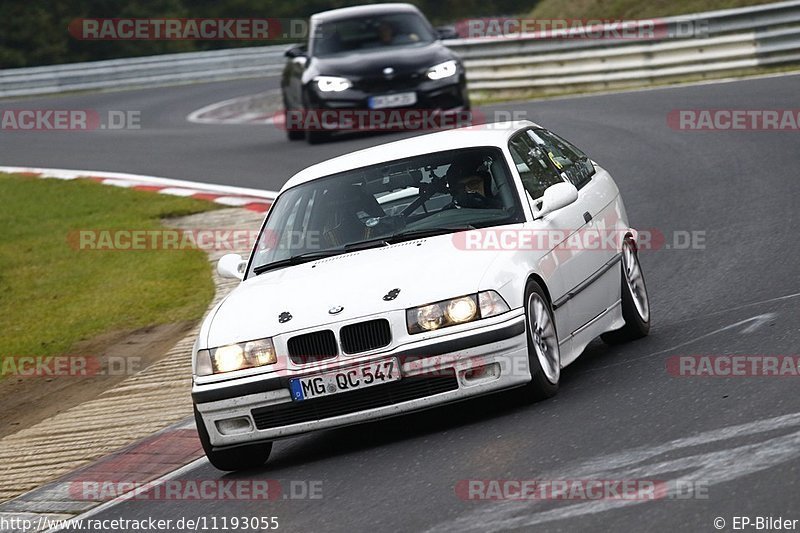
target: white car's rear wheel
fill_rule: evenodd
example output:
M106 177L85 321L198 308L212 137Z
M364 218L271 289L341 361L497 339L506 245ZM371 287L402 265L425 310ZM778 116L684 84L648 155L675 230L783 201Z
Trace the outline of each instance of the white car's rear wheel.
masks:
M531 399L536 400L546 399L556 394L559 385L561 360L557 332L551 307L541 286L532 280L527 283L525 299L526 323L528 350L528 356L532 380L528 387L528 392Z
M650 308L648 294L641 266L639 261L635 243L632 238L627 237L623 243L622 254L622 272L621 287L622 313L626 323L621 329L603 334L602 338L606 343L614 344L637 339L649 335L650 325Z

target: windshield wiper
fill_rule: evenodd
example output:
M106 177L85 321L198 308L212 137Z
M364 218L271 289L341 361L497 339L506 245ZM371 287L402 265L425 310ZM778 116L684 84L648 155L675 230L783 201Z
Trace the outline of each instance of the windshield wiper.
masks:
M373 239L375 240L364 241L348 244L341 248L309 252L297 255L291 257L255 267L253 270L254 274L258 275L269 270L290 266L352 252L382 246L386 246L389 244L383 239Z
M390 244L386 241L386 237L378 237L380 238L371 239L357 242L345 245L344 249L349 252L353 251L364 250L383 246L387 246Z
M347 251L361 250L383 246L415 239L475 229L473 225L463 225L461 226L455 226L428 228L406 231L395 234L349 244L344 247Z
M296 255L288 258L257 266L253 268L254 275L258 275L267 271L288 266L296 265L345 253L347 252L342 249L335 249L331 250L315 251Z
M385 242L392 244L416 239L441 235L449 233L472 230L477 229L472 225L462 225L458 226L452 226L428 228L407 231L398 233L384 238Z
M475 229L473 225L462 225L412 230L378 238L349 244L341 248L304 253L266 264L257 266L253 268L254 275L258 275L267 271L288 266L296 265L347 253L355 251L369 249L410 240Z

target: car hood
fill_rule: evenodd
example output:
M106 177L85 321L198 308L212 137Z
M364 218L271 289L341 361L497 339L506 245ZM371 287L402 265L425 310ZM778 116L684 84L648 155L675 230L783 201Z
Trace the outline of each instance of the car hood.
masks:
M394 68L396 77L422 71L437 64L454 58L454 54L438 42L418 47L414 46L394 48L387 50L378 50L350 53L341 56L314 58L313 63L315 75L343 76L353 80L383 76L383 69L389 67Z
M247 280L234 289L218 308L208 327L207 346L211 347L276 335L388 311L403 309L479 291L480 281L496 254L488 251L469 252L456 248L451 234L350 253L267 272ZM394 289L400 289L396 299L384 300L384 296ZM288 322L280 323L277 317L285 312L293 316ZM328 311L335 306L343 307L342 311L334 315Z

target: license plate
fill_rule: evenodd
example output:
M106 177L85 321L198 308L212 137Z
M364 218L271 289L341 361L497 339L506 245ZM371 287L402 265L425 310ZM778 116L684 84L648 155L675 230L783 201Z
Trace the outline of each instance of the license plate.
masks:
M377 109L398 107L414 105L417 101L417 96L415 92L408 92L406 93L399 93L388 95L374 96L369 98L368 104L371 109Z
M289 381L292 399L296 402L370 387L399 380L401 376L397 359L389 359L369 363L335 372L317 375L304 378L296 378Z

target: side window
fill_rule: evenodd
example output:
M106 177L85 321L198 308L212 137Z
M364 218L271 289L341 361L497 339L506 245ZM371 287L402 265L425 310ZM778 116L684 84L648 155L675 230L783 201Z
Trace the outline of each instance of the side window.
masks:
M586 155L567 141L546 130L529 130L529 135L539 144L544 145L548 157L559 170L564 173L568 180L579 189L588 183L595 172L594 166Z
M509 142L509 149L524 186L531 198L535 200L541 197L546 189L552 185L563 181L547 160L547 155L542 146L538 145L525 131L514 136Z

